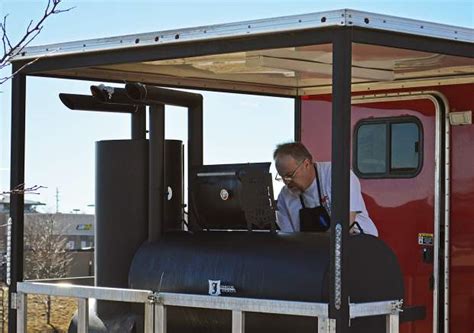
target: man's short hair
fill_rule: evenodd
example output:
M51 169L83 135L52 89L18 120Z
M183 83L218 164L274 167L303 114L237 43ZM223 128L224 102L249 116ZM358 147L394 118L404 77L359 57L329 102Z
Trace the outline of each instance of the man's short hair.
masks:
M281 155L289 155L297 161L301 162L306 159L312 161L313 157L307 149L302 143L298 142L290 142L288 143L278 144L273 154L273 158L275 161L277 157Z

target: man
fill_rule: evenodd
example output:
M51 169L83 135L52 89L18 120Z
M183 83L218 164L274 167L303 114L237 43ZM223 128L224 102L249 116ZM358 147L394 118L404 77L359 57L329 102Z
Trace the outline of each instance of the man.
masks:
M312 156L303 144L296 142L277 145L273 155L278 173L276 179L284 182L285 186L281 191L278 197L277 208L277 223L281 231L286 232L313 231L325 231L329 229L331 210L331 162L313 162ZM364 233L378 236L377 229L368 214L361 192L360 182L351 170L350 179L350 233Z

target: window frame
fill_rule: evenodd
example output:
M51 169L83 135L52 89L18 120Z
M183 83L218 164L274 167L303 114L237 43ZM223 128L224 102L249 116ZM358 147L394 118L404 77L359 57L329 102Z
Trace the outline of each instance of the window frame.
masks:
M359 178L372 179L399 178L414 178L420 173L423 167L424 137L423 126L420 120L414 116L393 116L395 117L369 118L365 118L358 121L354 127L353 138L353 154L352 163L354 172ZM384 124L386 131L386 168L384 173L369 173L361 172L358 167L358 136L360 128L365 125L376 125L379 124ZM407 172L393 171L391 169L392 155L392 124L415 124L419 131L419 147L418 168L414 171Z

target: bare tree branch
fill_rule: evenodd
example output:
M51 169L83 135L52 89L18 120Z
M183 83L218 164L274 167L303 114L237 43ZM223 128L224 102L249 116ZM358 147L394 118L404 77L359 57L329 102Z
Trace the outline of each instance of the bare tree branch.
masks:
M20 67L20 68L10 75L5 77L0 78L0 85L12 78L17 74L23 70L23 69L41 59L43 57L38 57ZM2 68L0 65L0 69ZM53 53L52 51L51 53Z
M2 31L2 40L4 48L4 53L8 52L7 51L7 47L11 49L12 47L12 46L9 39L7 34L6 33L6 20L8 16L7 14L4 18L3 23L2 27L1 25Z
M4 191L0 193L3 194L8 194L12 195L17 194L26 194L24 193L33 194L40 194L37 191L43 188L47 188L47 187L39 185L35 185L31 187L25 187L25 185L24 183L16 186L16 187L9 191Z
M72 261L72 254L67 249L67 245L68 239L65 235L65 227L59 224L55 220L54 215L48 214L35 214L30 216L31 220L25 223L25 279L61 278L66 276Z
M59 9L59 6L63 0L48 0L47 5L42 16L35 25L33 20L30 21L24 34L19 41L14 44L13 45L8 35L6 26L8 14L4 16L3 21L0 25L0 33L2 34L3 54L0 58L0 69L1 69L9 65L11 60L22 52L24 48L30 44L38 35L42 31L45 20L50 16L70 11L73 7L65 9ZM0 78L0 85L16 74L14 72L10 77ZM21 69L30 64L36 60L30 62L21 68Z

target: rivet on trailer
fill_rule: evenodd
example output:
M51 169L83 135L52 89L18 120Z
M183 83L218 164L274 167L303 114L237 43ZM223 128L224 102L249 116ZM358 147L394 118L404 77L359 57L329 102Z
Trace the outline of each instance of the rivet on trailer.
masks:
M13 71L36 59L13 78L12 94L11 189L24 182L25 148L26 77L33 76L101 81L106 85L93 87L93 94L60 96L68 108L132 113L132 140L97 143L97 286L61 288L50 284L23 283L23 195L12 196L11 286L10 297L9 332L25 332L26 293L38 293L78 297L77 331L95 331L112 331L112 317L131 318L136 329L148 332L223 332L260 332L264 331L333 332L471 332L474 326L474 290L465 287L474 284L474 165L472 120L474 77L474 31L469 29L345 9L333 11L244 22L27 48L13 63ZM203 165L202 96L169 88L187 88L295 98L295 139L304 142L319 159L332 160L332 222L329 234L279 234L266 214L264 223L244 209L253 206L244 200L232 201L232 194L243 197L254 194L256 187L271 189L263 165ZM361 180L366 202L379 230L379 238L364 235L348 236L349 174L351 166ZM164 142L164 108L169 104L188 107L188 179L183 179L183 145L179 142ZM107 184L128 171L134 179L126 184L135 197L119 219L111 213L110 202L118 192ZM107 240L129 222L135 226L126 247L117 249ZM184 188L187 183L188 207L202 213L190 214L187 229L182 225ZM230 192L218 192L218 200L211 195L224 178ZM307 274L296 274L290 286L285 265ZM133 302L143 304L137 309L124 304L112 305L103 301ZM261 229L257 232L222 232L213 229ZM271 275L263 286L255 282L263 271ZM146 109L151 123L149 140L145 140ZM89 298L99 299L97 309L89 312ZM111 89L106 83L130 82L122 88ZM105 250L121 257L113 263L105 256ZM212 209L217 208L220 219L212 219ZM274 204L267 200L266 213ZM132 157L136 164L122 163Z

